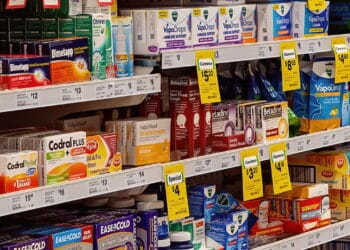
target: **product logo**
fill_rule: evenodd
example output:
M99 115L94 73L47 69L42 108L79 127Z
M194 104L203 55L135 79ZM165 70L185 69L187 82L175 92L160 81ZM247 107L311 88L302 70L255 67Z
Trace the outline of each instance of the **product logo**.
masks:
M321 175L327 178L331 178L332 177L334 173L333 172L328 170L325 170L321 172Z
M226 194L219 194L217 198L216 203L223 206L228 206L229 204L229 200Z
M246 7L242 7L242 11L241 9L242 13L242 16L245 17L246 15Z
M11 73L13 71L29 71L29 64L17 64L19 65L13 64L11 64L9 65Z
M213 119L217 119L227 117L229 116L229 111L224 109L222 109L218 111L213 111L212 115Z
M62 243L69 241L73 241L77 239L80 239L82 235L81 232L73 232L75 233L71 232L73 233L66 234L62 236L56 238L55 240L55 244Z
M173 22L176 22L178 18L178 12L177 11L173 11L171 14Z
M88 140L86 144L86 153L88 154L92 154L98 150L98 142L95 140Z
M167 181L168 185L173 185L178 184L183 182L183 176L182 172L179 172L175 173L171 173L167 175Z
M230 234L234 234L234 233L236 230L236 228L234 224L232 224L231 226L230 224L229 230Z
M63 49L59 50L53 49L51 51L51 55L52 59L63 57L73 57L74 53L73 49L71 48L69 49Z
M281 12L283 16L284 14L284 5L281 5Z
M207 20L209 15L208 11L206 8L203 12L204 19Z
M330 85L326 86L315 85L316 91L319 92L340 92L341 90L341 86L334 85Z
M104 226L101 226L100 230L100 234L102 235L105 234L122 230L130 227L130 221L128 220L124 220L126 221L119 221L115 223Z
M50 141L48 146L51 151L60 149L67 148L83 146L85 145L85 139L83 138L77 139L73 139L71 136L69 139L65 141L61 138L60 141L56 142L52 140Z
M9 170L17 169L20 168L24 168L25 166L25 165L24 161L20 162L17 161L16 163L8 163L7 168Z
M245 157L243 160L243 164L245 168L248 168L258 166L258 160L256 156L247 156L249 157Z
M238 216L238 223L241 225L243 221L243 216L244 215L240 214Z
M332 69L326 69L325 71L328 76L331 77L332 75L332 71L333 73Z
M263 115L265 119L275 118L276 117L280 117L282 114L282 106L280 105L274 105L276 106L268 107L264 107L263 110Z
M345 162L343 158L339 158L337 161L337 164L336 164L338 168L342 168L344 166Z
M332 202L331 200L330 205L330 209L336 209L337 207L337 203L336 202Z
M13 250L41 250L46 248L46 242L44 241L40 241L42 242L34 242L28 245L23 246L19 247L14 247Z

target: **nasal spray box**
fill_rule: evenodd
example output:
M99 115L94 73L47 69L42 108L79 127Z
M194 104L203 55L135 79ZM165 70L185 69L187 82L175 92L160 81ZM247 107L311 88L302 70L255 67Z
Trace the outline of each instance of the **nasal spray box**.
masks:
M58 84L62 83L75 82L86 81L90 80L90 76L89 53L89 49L88 38L69 38L65 39L47 41L43 41L37 44L36 50L39 55L45 55L50 56L50 71L52 84Z
M23 149L37 150L39 155L39 176L41 185L54 184L70 180L74 180L86 177L87 173L86 156L86 132L73 132L69 133L61 133L53 135L45 135L27 138L23 138Z
M218 7L204 7L202 8L192 8L192 43L193 47L204 46L213 46L217 45L218 41Z
M261 42L271 41L278 40L287 40L292 38L292 2L280 2L282 3L277 3L257 4L258 32L258 41Z
M241 11L241 7L237 5L238 6L230 6L220 7L219 9L218 24L219 36L218 34L219 39L218 43L222 45L223 44L235 44L242 43L242 32Z
M329 20L329 1L325 1L325 8L315 11L310 10L308 7L307 1L294 1L293 4L292 16L293 32L293 38L297 38L317 36L324 36L328 34Z
M133 19L128 16L123 17L116 17L112 19L112 30L113 50L113 54L116 71L116 77L125 77L134 75L134 48L133 44L134 40L134 32Z

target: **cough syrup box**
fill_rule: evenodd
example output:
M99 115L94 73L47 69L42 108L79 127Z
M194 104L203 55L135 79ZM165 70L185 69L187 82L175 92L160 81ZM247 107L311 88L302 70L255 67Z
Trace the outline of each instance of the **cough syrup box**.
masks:
M169 92L169 106L171 121L172 133L171 148L175 155L174 159L181 159L198 156L200 154L201 146L201 136L200 123L201 119L200 112L200 102L199 89L197 81L195 78L187 77L180 77L176 78L170 79Z
M7 89L15 89L35 87L50 85L51 84L50 67L50 61L49 57L45 56L26 55L0 56L0 88Z
M277 3L257 4L257 18L258 22L257 24L258 30L257 34L259 43L260 42L279 40L287 40L292 38L292 3L289 1L284 1L286 2Z
M220 45L225 44L235 44L242 43L242 10L241 6L237 5L238 6L229 6L221 7L219 8L218 23L218 27L219 35L218 33L219 40L218 42Z
M204 7L202 8L192 8L192 47L205 46L213 46L217 45L218 41L218 7Z
M0 239L0 249L3 250L21 250L28 249L49 250L50 248L49 240L48 236L31 237L26 235L23 235L19 236L12 236L6 240Z
M64 133L52 135L46 135L29 138L25 138L23 141L23 148L26 149L38 150L39 154L39 176L42 185L54 184L70 180L74 180L86 177L87 173L86 150L86 132L73 132L69 133Z
M91 76L90 72L89 57L89 49L88 38L68 38L59 40L43 41L36 45L36 52L40 55L50 56L50 68L51 80L52 84L56 84L72 82L89 81Z
M38 155L36 151L20 151L18 152L6 153L0 154L0 168L1 172L0 179L0 193L5 193L23 190L39 186L38 161Z
M87 135L86 141L87 167L87 176L93 176L108 173L115 172L121 170L122 167L121 154L116 152L116 133L104 133L92 133Z
M92 226L83 225L80 227L61 225L52 225L50 226L44 226L28 230L23 232L25 234L36 236L40 235L49 237L49 248L47 249L53 250L58 249L56 250L63 249L92 249Z
M286 140L289 134L288 113L288 106L287 102L272 102L268 103L260 104L255 106L255 119L256 141L258 143L265 143L275 141L279 141Z

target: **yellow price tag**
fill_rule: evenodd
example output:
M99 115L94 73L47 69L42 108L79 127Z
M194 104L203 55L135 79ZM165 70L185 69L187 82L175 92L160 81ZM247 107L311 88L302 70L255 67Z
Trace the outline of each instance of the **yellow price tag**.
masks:
M221 98L218 84L217 71L215 61L215 55L214 51L210 50L206 50L204 51L196 51L196 62L197 74L199 86L201 102L203 104L221 102Z
M270 156L270 161L272 177L272 182L273 186L274 194L277 194L291 190L291 182L289 172L287 157L287 151L286 144L287 143L284 142L276 144L270 146L269 148Z
M309 9L309 10L314 11L320 11L326 9L327 5L325 0L309 0L307 1L307 5Z
M280 44L281 65L282 75L282 87L283 91L288 91L300 89L301 85L300 80L300 76L298 56L297 51L296 42L292 41L293 42L285 42Z
M263 190L262 173L261 166L259 158L259 153L258 148L251 148L253 149L248 149L240 151L241 163L242 168L243 186L243 200L245 201L255 199L263 196Z
M333 38L332 41L332 47L335 57L335 83L341 83L345 82L350 81L350 52L349 48L347 44L347 40L344 36L343 38Z
M163 174L165 182L165 186L166 196L168 211L168 216L169 220L176 220L184 218L189 216L189 211L187 195L186 182L184 172L184 163L179 163L177 164L169 165L165 166L163 170Z

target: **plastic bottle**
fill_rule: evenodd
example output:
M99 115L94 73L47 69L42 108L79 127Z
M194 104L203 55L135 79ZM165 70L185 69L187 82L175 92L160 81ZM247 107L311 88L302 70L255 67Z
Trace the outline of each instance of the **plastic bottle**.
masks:
M169 238L164 238L166 239L159 239L158 242L158 250L171 250L170 245L171 245L170 240Z
M171 233L170 236L171 245L170 249L173 250L194 250L193 244L191 242L191 235L189 232L181 231L183 232L179 232Z

